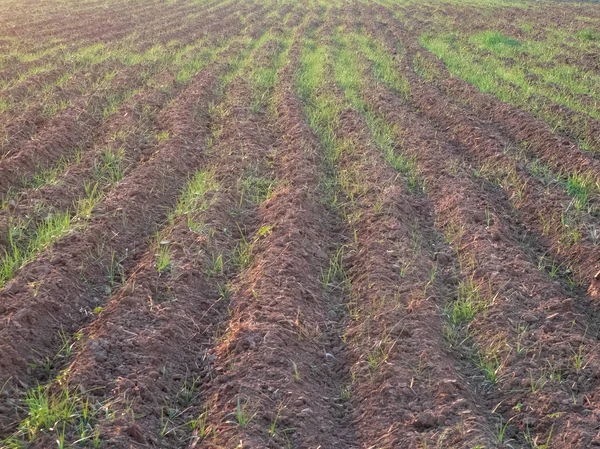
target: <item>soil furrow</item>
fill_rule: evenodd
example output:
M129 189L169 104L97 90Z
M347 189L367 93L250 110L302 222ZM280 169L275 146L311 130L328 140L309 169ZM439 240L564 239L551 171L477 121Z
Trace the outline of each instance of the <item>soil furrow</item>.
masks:
M105 33L112 34L115 39L123 38L130 34L131 30L144 33L145 24L156 20L156 4L146 4L140 8L130 3L121 3L125 8L115 10L102 7L95 11L84 12L74 20L69 16L67 24L60 20L51 20L53 27L38 24L34 30L29 30L26 35L31 39L37 41L45 39L65 39L75 35L90 42L96 40ZM169 5L163 3L160 7L164 12L166 20L171 15L200 10L197 4L178 3Z
M40 364L37 358L56 353L59 343L56 333L62 328L71 335L89 317L95 307L102 305L105 290L113 279L117 284L127 263L122 259L135 257L147 242L156 224L165 218L168 207L172 205L186 178L197 166L207 134L206 108L212 99L211 91L216 87L218 69L204 69L193 80L174 106L162 112L161 119L173 136L147 163L134 170L98 207L96 216L85 229L72 233L55 245L52 251L23 268L8 288L2 291L4 311L1 324L3 360L0 367L1 379L30 387L39 373L31 369L30 364ZM37 329L33 334L25 330L30 327Z
M78 18L77 27L66 29L61 26L61 31L66 31L78 38L75 42L71 39L67 42L55 36L51 38L51 42L58 42L66 48L59 55L51 54L35 60L20 63L16 59L1 72L0 77L5 83L11 81L23 82L17 75L24 73L31 66L45 67L49 63L69 63L68 52L98 43L112 43L121 40L136 40L143 39L147 33L141 34L144 30L141 24L154 30L154 36L162 34L171 27L180 28L182 20L187 13L203 11L201 8L188 7L171 10L165 8L161 19L156 18L155 5L148 5L145 9L146 14L141 14L138 10L139 16L126 23L113 24L109 21L103 22L104 28L91 28L85 24L86 18ZM26 51L31 54L45 51L46 48L33 47L29 44ZM118 15L120 11L111 11L112 19ZM18 49L13 49L14 53L19 54ZM82 30L89 32L88 37ZM53 35L52 30L48 34ZM126 11L120 13L126 14Z
M199 167L207 137L207 110L220 86L219 72L225 73L235 68L217 64L213 70L203 69L170 106L160 113L161 127L169 131L170 137L147 162L136 167L97 207L95 216L84 229L74 231L55 245L51 251L23 268L7 288L2 291L4 310L0 332L3 336L2 349L7 356L0 367L1 377L12 385L31 386L36 379L44 378L39 359L56 354L60 344L57 332L61 329L70 335L93 315L93 309L104 304L107 293L119 283L141 255L158 224L165 219L187 177ZM36 327L37 335L21 332L23 322ZM238 45L223 57L235 58L243 49ZM256 24L264 30L269 28L264 24ZM55 321L48 322L47 315L53 316ZM32 364L39 368L32 369Z
M453 139L459 144L472 149L471 162L476 158L480 164L486 164L480 172L489 171L498 171L512 174L521 182L516 182L519 188L517 204L526 216L529 225L540 230L540 221L549 215L560 218L569 207L570 200L559 186L553 186L551 194L549 188L528 174L522 162L512 159L507 153L511 148L518 147L520 142L512 140L496 123L481 119L446 95L428 82L419 79L413 72L410 65L407 61L402 67L410 81L416 106L422 110L427 117L437 123L437 127L450 132ZM598 263L594 239L595 219L587 217L582 213L577 215L585 230L582 244L568 245L561 244L562 235L554 236L554 248L557 253L567 253L567 259L578 265L578 276L583 282L592 284L591 290L595 291L595 275ZM571 166L569 170L562 167L563 175L582 173L581 167ZM393 42L388 42L388 46L394 48ZM414 50L409 50L409 55L414 55Z
M453 297L452 288L440 288L451 273L447 263L438 268L434 258L436 248L422 247L421 242L439 240L434 233L431 211L422 197L411 194L401 175L388 166L369 138L368 126L355 112L340 104L339 115L317 131L330 151L334 166L333 175L340 191L340 209L345 221L342 240L344 244L332 261L333 273L326 282L328 286L342 289L348 317L343 339L347 342L351 365L352 381L341 394L353 404L358 447L418 447L431 444L473 444L490 440L487 412L476 403L474 385L460 373L459 365L445 349L442 343L443 321L439 310ZM340 99L319 100L312 96L316 109L321 110ZM325 126L332 126L336 142L327 143L329 138ZM338 70L356 72L356 68L343 65ZM329 90L331 86L317 86L315 90ZM355 94L348 93L347 98L352 102ZM310 123L317 120L308 112ZM346 18L344 14L338 14L342 21Z
M119 93L127 94L128 90L147 85L152 79L141 78L136 74L147 71L146 78L161 68L160 61L143 62L130 67L125 66L116 59L109 59L77 73L62 87L53 89L50 96L45 96L42 104L31 108L25 106L25 111L15 116L6 113L6 122L3 130L2 157L4 165L9 163L9 156L22 151L24 146L33 145L29 140L50 140L44 133L51 132L53 127L60 127L63 122L75 126L79 121L94 120L90 126L94 127L101 122L106 107L112 107L111 98L118 98ZM26 105L34 103L35 98L30 95L31 88L42 82L52 84L52 73L43 73L38 80L30 80L17 88L16 98L12 102L23 101ZM179 33L170 37L183 39L179 47L184 49L186 43L192 43L203 35L216 39L224 34L215 33L216 20L211 26L196 28L193 32ZM67 105L66 111L58 111L58 115L49 119L47 108L60 107ZM102 83L103 76L117 72L115 79L109 79L109 84L105 87L93 87ZM68 71L64 66L57 70L63 74ZM149 36L150 42L156 42L156 36ZM170 39L159 41L166 44ZM5 175L6 180L14 179ZM23 92L20 99L18 92ZM237 20L232 16L230 21ZM60 133L68 132L68 128Z
M590 294L597 295L597 281L594 277L600 266L600 259L594 238L598 222L584 213L571 212L576 217L569 230L562 228L560 222L572 205L572 200L562 188L556 186L548 188L540 180L533 178L521 164L505 154L505 149L514 146L514 142L506 139L490 124L478 120L468 115L434 90L423 84L419 85L413 81L411 85L414 93L415 104L440 129L446 129L453 141L469 151L465 157L482 175L494 182L500 182L512 199L512 202L519 211L527 227L540 235L546 235L549 241L541 253L549 253L572 269L575 277ZM548 222L552 222L551 229L544 229ZM589 302L582 307L587 308L593 305ZM513 176L510 182L506 179Z
M585 414L581 414L583 397L572 399L569 387L576 393L595 381L592 373L563 363L582 347L594 355L600 349L581 324L574 306L574 300L556 283L551 282L531 260L520 240L523 235L522 226L501 194L477 189L468 172L461 167L459 150L450 146L447 137L386 92L373 92L370 98L374 105L398 127L405 151L414 156L427 183L429 196L434 203L438 222L456 245L465 274L478 284L482 314L468 324L480 346L492 357L498 377L496 384L498 390L490 392L501 404L497 410L514 417L512 423L519 426L521 432L535 432L547 436L551 433L570 447L584 441L590 442L593 436L589 434L590 424ZM505 329L493 338L483 337L499 327ZM547 391L537 391L536 387L547 381ZM520 403L529 405L525 410L513 408ZM560 380L549 378L560 371ZM562 360L560 367L555 360Z
M162 447L184 447L192 441L194 426L202 424L206 408L199 389L212 375L209 352L227 317L229 304L228 283L235 272L230 256L243 238L235 231L238 226L243 229L252 217L253 205L245 202L240 206L237 176L257 161L238 151L230 151L238 133L246 133L244 127L232 126L232 119L238 120L238 113L231 115L229 122L216 118L211 128L220 130L216 143L201 156L201 172L213 190L194 197L197 206L182 216L175 216L171 224L159 232L160 240L140 260L125 283L111 299L100 315L84 332L87 337L82 348L68 368L68 383L91 395L96 403L107 404L108 417L98 416L94 425L103 441L115 448L142 447L146 444ZM158 259L161 245L168 246L169 267L161 271ZM226 93L227 97L236 97L239 92L235 80ZM226 102L214 104L215 110L224 110L232 105Z
M557 222L564 221L565 212L574 207L573 201L560 186L547 186L529 174L521 162L507 155L507 149L517 145L491 122L483 121L473 115L427 82L417 78L409 65L404 65L404 70L409 80L415 105L437 128L449 133L451 139L456 145L465 149L464 157L477 173L501 185L511 197L511 202L521 213L521 217L528 228L541 236L547 236L542 248L538 238L538 258L552 253L556 261L561 261L574 271L573 275L593 297L597 294L597 283L594 277L598 270L599 262L595 239L596 220L583 213L572 212L576 221L566 226L570 228L566 236L567 230ZM595 307L589 299L579 302L581 310Z
M458 78L451 76L444 64L437 58L421 47L416 38L406 33L399 33L402 25L392 18L389 23L393 24L388 31L406 47L410 55L418 53L427 55L429 61L440 74L439 87L451 97L473 109L472 114L479 117L486 122L490 122L512 140L520 144L526 144L531 152L561 172L565 173L590 172L596 176L600 176L600 162L591 154L581 150L574 141L557 135L550 130L547 124L534 117L529 113L509 104L503 102L492 95L480 92L477 88ZM569 157L563 157L567 153Z
M428 204L421 198L413 197L403 183L397 182L398 175L384 163L369 143L362 138L364 125L355 114L348 112L340 119L340 128L345 138L353 139L361 150L359 159L351 156L342 158L341 169L360 170L360 181L365 191L347 213L360 217L351 226L355 240L348 254L347 266L351 288L349 306L351 319L345 334L353 353L353 395L360 435L364 445L371 441L386 447L417 447L430 444L471 445L484 442L490 444L488 432L494 426L487 424L486 411L475 399L475 385L461 375L456 362L442 344L443 322L440 312L453 297L452 288L440 290L433 278L438 275L452 286L452 279L447 266L438 266L434 260L435 250L446 253L443 242L433 247L434 251L421 246L422 241L437 241Z
M49 183L39 186L37 182L32 187L20 192L16 189L11 190L11 196L15 197L11 206L0 211L0 249L7 244L6 237L8 227L14 223L38 221L50 213L76 208L77 198L84 198L91 185L102 192L119 180L116 176L124 176L139 163L149 159L155 149L156 141L160 141L162 136L168 140L168 133L156 127L156 120L163 106L185 88L185 84L176 82L175 77L168 72L159 83L163 88L137 94L121 107L118 113L109 118L97 131L97 135L88 147L81 148L79 160L76 164L67 164L56 176L52 176ZM107 154L115 155L118 173L111 176L106 171L112 167L105 167ZM226 34L234 29L235 21L231 24L219 23L222 33ZM223 48L215 48L214 60L232 43L225 41ZM203 61L201 65L206 65L209 61Z
M107 418L92 417L99 440L107 440L111 447L128 447L146 443L163 447L180 447L188 442L196 420L201 421L204 410L197 391L210 365L206 352L220 329L219 324L227 314L228 306L227 279L232 271L229 255L241 237L231 237L251 219L250 209L254 207L246 201L240 204L238 189L245 185L238 180L239 173L255 169L256 160L248 157L246 145L242 145L242 151L231 151L232 145L246 130L237 126L238 113L228 113L236 105L220 103L210 106L214 120L210 140L217 139L218 143L197 156L203 177L215 179L217 192L210 201L198 198L196 193L191 197L206 213L191 211L182 217L179 205L171 224L159 233L157 245L143 256L133 269L130 277L84 334L90 336L72 364L66 370L68 383L92 396L95 404L101 404ZM163 367L161 375L139 365L152 360ZM168 270L161 266L162 245L168 245ZM234 83L227 95L236 99L240 93ZM215 118L224 113L229 117L229 127ZM46 434L37 444L41 445L53 438ZM136 357L127 357L127 352L134 350ZM61 388L63 376L55 387ZM198 290L205 293L197 298ZM162 404L156 402L160 396Z
M307 448L374 449L411 448L582 448L600 446L600 252L599 64L600 11L594 4L512 1L326 0L46 0L40 2L4 0L0 12L0 448Z
M117 75L115 79L111 81L111 86L117 87L114 91L107 87L107 92L102 89L91 97L81 96L74 99L74 104L61 112L46 125L41 127L35 140L27 141L25 145L18 148L18 152L11 157L0 160L0 192L5 195L9 188L14 189L37 169L58 161L65 152L72 151L79 146L89 145L96 136L100 125L104 122L105 108L110 105L110 99L116 97L118 93L126 95L130 92L148 84L139 78L138 67L134 66L126 69ZM218 31L212 26L207 29L214 32L211 38L218 41L228 29L227 24L220 21ZM27 134L36 132L36 126L31 127L26 122ZM154 80L159 80L163 72L159 72ZM160 86L149 85L148 89L155 89ZM232 25L237 21L233 18ZM20 139L27 139L26 135Z
M336 339L334 321L329 317L335 305L319 281L320 273L328 264L327 254L335 238L331 217L320 201L318 169L319 160L317 144L302 119L300 104L293 94L293 77L299 50L296 42L276 93L278 123L271 125L264 123L261 128L270 130L272 143L277 149L277 160L275 164L276 186L270 197L260 208L252 265L234 282L233 313L225 336L215 351L216 376L206 390L207 400L213 401L210 420L216 430L213 442L209 440L201 447L212 447L242 441L250 447L311 447L340 445L353 448L353 433L348 423L346 406L340 396L343 378L347 375L342 348L332 346ZM241 405L252 421L245 424L235 412Z

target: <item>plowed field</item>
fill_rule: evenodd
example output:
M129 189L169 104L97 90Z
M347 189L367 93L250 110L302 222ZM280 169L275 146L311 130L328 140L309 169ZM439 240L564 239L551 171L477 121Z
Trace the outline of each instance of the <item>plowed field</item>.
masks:
M309 448L314 449L477 448L587 448L600 445L600 7L595 3L375 0L223 0L1 0L0 5L0 448Z

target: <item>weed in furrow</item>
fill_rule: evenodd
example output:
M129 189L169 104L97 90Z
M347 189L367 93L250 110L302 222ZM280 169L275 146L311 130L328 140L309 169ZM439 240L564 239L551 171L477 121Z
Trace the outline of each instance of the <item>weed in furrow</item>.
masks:
M112 39L111 32L104 33L104 39L98 42L98 34L91 41L83 39L78 42L69 41L68 47L64 40L59 40L57 45L32 52L28 47L28 53L22 53L17 49L4 57L14 59L9 69L0 73L0 87L7 96L15 93L18 98L24 84L32 86L32 77L41 74L38 81L46 83L42 89L43 93L55 83L64 88L62 82L72 79L80 70L92 68L95 72L102 67L102 63L111 60L129 65L141 62L148 56L155 57L159 55L163 45L148 46L148 42L138 40L145 35L140 35L139 30L130 28L118 39ZM141 17L145 26L154 28L154 37L160 37L163 43L177 44L176 39L171 38L197 33L197 29L190 26L190 20L181 20L191 11L195 17L202 13L202 9L191 5L164 12L161 17ZM226 13L233 8L230 4L228 8L217 10L206 8L206 15ZM137 52L142 47L146 47L145 51Z
M346 406L340 394L342 386L344 355L342 350L333 344L336 339L328 317L332 299L319 282L319 272L327 266L327 251L331 246L332 230L328 212L318 200L318 160L315 156L316 143L302 120L300 105L292 92L294 70L298 56L300 42L296 42L290 56L291 60L282 73L273 98L274 79L266 101L267 108L278 112L279 121L273 124L284 133L277 145L279 160L273 164L278 182L271 196L260 210L260 226L255 235L252 262L234 284L233 315L226 333L216 350L218 370L227 380L224 386L217 376L215 385L208 389L207 396L214 401L213 408L217 413L208 420L217 431L207 443L208 448L242 440L255 448L269 444L284 447L292 442L303 447L314 447L335 442L349 448L354 437L345 412ZM287 56L274 63L273 69L287 61ZM290 41L280 44L289 48Z
M547 257L547 253L563 267L570 287L580 283L593 294L596 288L596 281L594 277L598 270L598 265L596 229L598 225L595 219L587 216L583 211L594 212L591 205L595 184L592 175L572 175L556 180L549 169L536 160L528 161L524 149L518 152L511 149L517 145L505 137L492 125L478 121L459 106L451 104L451 100L425 83L418 83L413 79L412 84L419 95L414 96L416 105L422 109L429 119L440 127L451 132L453 140L461 143L464 148L471 149L471 155L465 155L477 175L489 180L505 190L515 208L521 212L527 226L538 234L546 237L549 241L536 258ZM529 165L529 174L522 166L524 161ZM539 175L542 179L531 178L530 174ZM509 157L517 152L515 160Z
M539 158L558 172L566 181L571 174L582 174L586 176L599 177L600 169L598 162L593 155L584 153L585 146L578 146L578 142L567 139L555 133L555 128L550 129L521 110L487 95L483 95L476 89L464 82L455 78L449 81L449 72L440 62L427 58L431 73L435 74L431 79L437 83L449 96L473 108L475 114L494 124L511 140L526 148L528 153ZM407 36L402 36L404 42L416 48ZM559 156L563 154L569 154L568 158ZM413 64L415 60L413 55Z
M106 76L92 79L88 81L73 92L73 104L58 115L52 118L48 124L38 129L31 128L30 122L39 122L35 115L26 120L24 126L32 132L38 132L37 136L25 145L17 146L16 153L9 157L7 152L0 161L0 190L4 194L9 187L15 189L23 179L31 175L33 170L40 167L46 168L61 156L75 147L89 145L92 139L97 135L95 131L118 112L120 107L135 95L140 96L145 91L177 89L189 81L189 77L211 58L210 48L204 38L184 46L179 51L163 46L154 46L141 56L129 55L135 57L132 63L120 72L114 66ZM221 24L220 26L212 25L206 29L211 33L213 42L219 45L221 33L235 27L237 23ZM32 136L30 134L22 134L18 130L6 132L17 137L18 143ZM173 84L170 78L170 71L175 73L177 83ZM23 125L17 120L17 127Z
M600 115L596 105L600 95L595 86L599 76L591 72L585 72L576 69L573 65L555 63L550 71L546 64L553 59L541 42L521 42L495 31L487 31L472 36L465 42L464 36L456 34L436 36L423 35L420 40L423 46L442 59L452 74L459 77L476 86L483 92L490 92L502 100L529 111L546 121L551 127L573 137L579 141L580 148L597 153L599 143L590 127L597 131ZM514 61L507 65L503 62L508 59ZM552 42L550 48L556 48ZM586 92L583 96L577 95Z

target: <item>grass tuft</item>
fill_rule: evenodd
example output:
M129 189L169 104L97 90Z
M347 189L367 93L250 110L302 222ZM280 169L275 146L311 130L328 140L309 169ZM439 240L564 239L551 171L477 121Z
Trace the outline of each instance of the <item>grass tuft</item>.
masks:
M480 292L480 287L472 280L468 280L460 282L457 294L457 299L447 307L445 313L447 317L452 325L458 327L466 325L472 321L478 313L485 308L485 303L482 298Z
M0 287L3 287L14 275L17 270L30 261L40 252L45 249L69 231L71 227L71 214L67 211L49 216L38 224L31 237L27 235L27 228L26 224L21 222L15 223L10 223L8 231L8 247L4 251L4 258L0 260Z

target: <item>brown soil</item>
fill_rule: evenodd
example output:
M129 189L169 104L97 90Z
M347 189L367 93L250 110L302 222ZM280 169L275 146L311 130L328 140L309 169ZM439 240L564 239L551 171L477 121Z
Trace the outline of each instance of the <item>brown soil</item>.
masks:
M17 381L23 386L32 385L40 374L32 371L28 364L35 363L40 354L55 354L60 344L57 340L58 329L63 328L70 333L90 318L93 308L103 305L107 272L115 253L118 260L124 259L125 270L137 258L154 230L155 224L164 219L169 205L173 204L188 174L192 174L199 161L196 149L190 142L204 142L208 129L206 121L196 115L195 109L198 104L206 106L211 100L210 92L218 72L212 69L202 71L181 95L181 101L161 114L161 119L173 137L155 153L150 161L137 167L119 184L119 189L108 195L98 208L96 216L85 229L71 234L57 245L53 252L24 268L5 290L7 294L3 301L2 332L3 336L2 347L3 357L0 369L2 379ZM35 333L23 332L24 323L36 329ZM40 288L31 288L33 279ZM56 321L48 321L48 315L54 316ZM152 207L146 201L151 199Z
M468 168L469 161L486 159L485 151L490 152L487 161L493 160L493 150L496 145L495 162L503 166L509 165L507 161L498 160L503 152L485 130L493 126L488 123L479 128L475 119L464 115L458 107L435 97L435 92L411 77L414 103L420 112L413 111L388 93L374 91L371 98L380 111L397 125L404 141L403 149L416 157L429 186L428 195L434 203L439 225L454 233L457 225L461 231L454 242L464 263L472 265L472 278L499 295L488 309L485 318L475 320L470 326L481 347L502 345L520 338L531 338L538 346L538 352L532 360L520 359L509 353L501 363L508 376L498 381L495 401L503 405L497 409L523 431L530 428L542 433L559 431L564 445L589 445L595 436L586 417L594 414L592 402L585 401L585 414L572 402L567 405L569 393L561 389L548 392L544 395L514 393L517 386L530 386L531 379L542 379L546 368L566 359L581 347L589 349L591 355L598 350L596 342L588 333L595 335L596 324L589 317L597 307L583 292L567 292L556 283L549 282L536 266L538 257L544 255L543 247L525 231L520 217L513 210L507 198L495 189L477 186ZM527 224L534 225L542 206L561 208L561 198L543 196L533 182L524 196L527 200L520 206ZM563 375L571 379L575 392L596 391L594 369L579 372L563 364L559 367ZM515 414L513 407L518 403L529 404L527 413ZM521 337L516 336L517 326L526 327L528 331ZM549 419L550 410L559 410L560 419ZM484 211L492 218L488 223ZM573 322L580 324L578 328L572 327ZM514 279L522 279L519 286Z
M257 122L244 138L256 142L265 129L272 129L271 145L257 147L264 150L275 145L277 158L274 167L277 185L270 198L259 206L256 229L270 226L269 233L258 240L253 252L253 263L233 282L232 315L225 332L226 337L214 348L215 365L213 378L203 391L206 399L218 413L211 414L210 421L216 433L215 439L204 442L200 447L219 447L243 441L245 447L283 447L288 442L295 447L315 447L319 445L352 447L355 436L352 428L346 420L348 406L338 397L348 373L345 367L345 351L335 334L336 321L332 316L335 299L323 289L318 277L328 262L328 255L336 238L330 214L318 201L318 150L315 141L302 120L300 104L292 94L294 62L286 68L278 94L278 123L263 127ZM243 428L235 425L235 412L239 400L253 416L250 426ZM291 55L293 62L298 56L299 45L295 45ZM272 424L274 428L270 434L266 431ZM278 140L275 136L277 131L282 133Z
M80 385L100 401L110 403L111 409L119 419L100 421L101 437L112 447L130 447L145 443L163 447L180 447L192 438L191 430L180 429L181 424L196 418L203 412L204 406L197 390L212 377L211 358L208 353L227 316L228 298L222 296L217 287L226 284L232 276L233 267L227 267L223 273L210 274L210 263L217 254L230 254L242 236L231 239L224 230L252 225L252 205L246 204L239 211L240 221L229 213L238 207L239 194L236 190L236 176L256 162L236 152L224 151L234 142L240 143L239 135L248 131L247 125L238 121L239 113L233 113L228 123L224 123L222 137L213 150L203 152L198 166L211 168L223 189L211 193L209 211L192 218L203 221L205 230L197 234L188 227L188 217L180 217L165 230L172 256L170 272L158 273L156 265L156 248L144 254L133 270L127 284L111 297L105 310L86 330L86 345L69 366L69 382ZM176 408L180 410L165 430L163 419L166 408ZM227 94L238 97L237 80ZM239 123L240 129L232 129L232 121Z
M95 315L92 310L105 304L108 283L107 272L115 260L122 267L123 275L135 272L137 260L141 257L153 234L174 204L181 188L202 162L202 153L196 149L204 145L209 131L208 107L213 101L219 74L226 70L226 65L219 64L199 72L171 103L160 111L156 128L169 132L170 139L155 147L149 157L131 168L116 190L109 191L96 210L92 219L85 227L72 233L58 244L51 253L26 266L4 290L2 321L2 351L6 355L0 367L1 376L7 384L4 391L31 386L40 381L44 381L47 374L40 369L40 360L57 353L61 344L58 333L62 328L69 336ZM9 431L16 422L13 407L2 405L2 421ZM239 44L234 44L223 56L226 60L236 55L241 49ZM22 323L36 327L36 333L23 332ZM258 21L254 28L268 29L268 23ZM48 314L54 317L54 321L47 321ZM117 273L117 282L123 281ZM245 32L254 32L252 27Z
M0 438L10 437L28 415L24 393L42 383L55 395L67 388L94 406L90 429L106 448L315 448L534 447L583 448L600 444L600 342L598 273L600 256L590 230L600 229L598 214L574 210L562 179L577 171L600 177L600 161L535 117L450 76L443 64L421 47L417 38L426 31L499 29L516 38L526 37L521 20L539 21L538 38L561 26L575 33L600 18L597 7L564 4L488 7L442 4L380 5L352 2L337 5L241 1L113 3L67 0L44 12L10 2L0 6L0 50L38 52L64 42L68 48L33 62L0 61L0 80L16 79L22 71L48 63L52 68L2 92L32 105L0 117L0 129L9 136L1 142L0 175L0 254L7 249L10 220L28 221L33 229L50 214L70 210L96 175L97 162L106 148L122 148L124 176L118 183L100 181L104 196L90 216L22 267L0 292ZM335 56L337 25L369 34L395 56L395 70L407 78L411 94L405 98L376 81L371 63L354 47L365 68L364 111L351 108L329 65L323 96L345 106L332 122L330 138L346 143L335 158L313 132L298 92L298 77L307 34ZM112 46L129 37L139 52L177 40L173 51L202 39L220 50L215 62L196 73L187 84L176 83L175 71L148 63L125 67L111 60L91 68L92 75L77 71L73 61L58 62L68 53L100 41ZM371 134L367 112L393 126L395 153L415 160L416 185L392 168ZM188 180L199 170L206 170L218 181L199 210L169 219ZM268 31L276 38L294 37L273 91L252 84L252 76L278 59L283 48L273 40L255 48L244 38L258 39ZM43 118L42 87L70 71L77 73L51 97L71 101L71 105L51 118ZM82 149L78 163L69 163L54 185L31 186L32 176L42 168L53 168L77 147ZM452 322L452 309L472 293L477 311L461 325ZM105 119L106 96L133 89L138 91ZM114 69L118 73L103 93L85 95L85 87ZM34 436L25 447L56 447L56 434L47 429ZM412 63L418 52L436 72L430 81L417 76ZM548 164L558 178L550 183L532 170L532 159ZM252 196L244 183L251 179L269 183L268 194ZM582 232L577 241L567 241L562 216ZM577 52L563 63L594 65L594 58ZM71 355L63 352L61 336L74 336ZM159 253L168 247L169 267L159 271ZM66 440L75 442L78 430L67 425ZM89 432L82 446L94 446Z
M159 77L164 70L150 63L139 63L129 68L114 60L108 60L82 70L76 70L75 63L63 64L52 71L30 77L6 93L8 99L15 104L23 103L25 106L15 113L5 115L0 123L4 137L0 150L3 158L16 157L22 152L23 147L39 145L40 139L45 146L51 141L51 153L58 158L65 152L87 143L79 138L66 142L62 141L52 142L52 137L55 133L76 136L79 129L83 136L94 135L89 131L102 123L106 97L115 97L132 89L144 88L153 81L154 77ZM161 18L160 26L154 36L141 35L136 43L137 51L142 52L157 44L165 45L172 40L178 41L181 48L196 41L202 37L210 36L214 43L225 34L219 32L218 24L225 25L219 18L228 14L228 10L218 9L207 16L215 20L200 28L194 24L187 24L174 30L172 25L179 24L186 15L179 13L174 17ZM31 93L36 87L53 84L60 75L74 71L74 76L62 87L55 87L50 96L40 91L39 96L44 95L47 102L69 102L70 106L50 119L45 116L42 105L36 103L36 96ZM19 179L32 173L27 172L14 175L3 174L4 186L15 185ZM106 87L94 88L94 83L101 82L105 75L115 71L119 73ZM46 150L34 148L36 161L42 166L46 165L43 157L38 158L37 154ZM146 80L139 78L139 73L147 70L151 76ZM226 22L237 21L237 17L228 17ZM10 162L10 167L18 167L22 164ZM114 36L103 36L110 41ZM226 26L219 31L227 30Z
M162 109L165 104L174 98L186 87L176 81L172 73L165 72L157 76L155 83L163 87L160 91L150 88L135 95L114 114L98 127L92 141L80 149L82 154L80 163L70 165L52 185L28 187L26 183L23 191L15 184L10 186L14 202L12 207L0 211L0 252L6 244L8 226L12 223L20 221L37 223L50 213L63 212L69 209L73 211L78 198L85 196L85 187L98 182L98 189L105 191L111 187L108 181L97 178L96 169L102 158L102 152L107 149L120 150L122 154L122 166L126 175L140 163L150 158L156 150L155 134L166 129L160 129L156 112ZM219 30L209 28L216 42L224 35L231 35L238 23L235 19L228 23L224 21L219 23Z
M433 229L431 207L426 201L409 193L407 188L371 145L364 138L364 125L353 113L349 112L342 117L339 133L350 138L355 135L362 153L345 157L341 164L342 169L358 170L367 191L354 206L360 213L360 218L355 224L356 240L348 255L348 273L352 281L348 304L357 316L347 325L346 332L353 353L354 403L363 445L373 442L389 447L416 447L420 444L435 444L443 433L447 444L463 444L488 438L481 431L490 425L481 405L475 400L476 390L460 372L463 367L447 354L439 338L444 325L439 312L453 298L454 276L446 255L451 253ZM438 281L433 282L422 275L437 270ZM368 357L382 357L382 350L386 357L378 366ZM431 248L421 249L421 242L427 242ZM380 205L382 211L376 212L374 205ZM444 263L437 264L438 254Z

